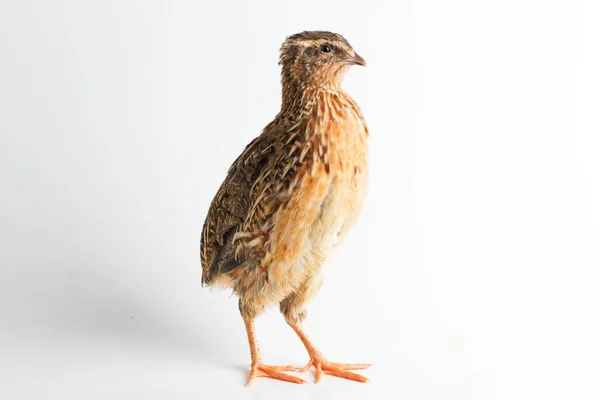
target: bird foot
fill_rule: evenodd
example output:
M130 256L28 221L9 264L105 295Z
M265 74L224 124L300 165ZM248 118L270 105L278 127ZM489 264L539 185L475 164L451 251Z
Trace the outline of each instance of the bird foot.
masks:
M337 363L326 360L323 356L319 355L318 357L312 357L306 366L302 368L299 372L305 372L312 366L316 368L315 382L319 382L323 374L326 374L364 383L370 382L367 378L357 373L351 372L351 370L356 370L367 369L373 365L367 363L355 364Z
M301 372L303 369L291 366L276 366L266 365L261 362L252 364L250 375L246 385L247 387L251 385L256 377L266 377L285 381L300 384L304 384L308 382L298 377L291 375L283 373L282 371Z

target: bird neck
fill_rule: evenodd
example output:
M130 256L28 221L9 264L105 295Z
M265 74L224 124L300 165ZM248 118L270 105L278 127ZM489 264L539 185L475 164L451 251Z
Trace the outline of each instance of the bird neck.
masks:
M339 82L335 81L322 84L317 84L309 82L300 82L290 76L282 75L282 101L281 112L285 114L288 113L297 113L311 108L324 93L336 94L343 93L340 87Z

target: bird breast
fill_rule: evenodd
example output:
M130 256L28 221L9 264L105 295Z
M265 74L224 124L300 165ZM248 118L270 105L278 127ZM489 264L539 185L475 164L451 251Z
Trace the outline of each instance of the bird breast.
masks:
M339 95L328 95L316 102L315 106L303 127L303 132L294 132L294 137L303 136L302 140L289 140L290 148L286 162L297 166L285 187L279 194L281 205L270 220L268 236L259 243L247 242L255 249L261 248L261 270L267 271L269 282L279 282L282 294L287 287L297 287L308 279L318 275L323 262L357 220L362 208L367 186L367 141L368 131L358 107L348 96ZM247 233L236 233L238 237L242 238Z
M289 186L294 189L292 198L281 211L270 241L273 245L273 257L279 266L270 269L276 278L283 276L292 281L301 282L305 279L319 275L324 261L355 223L362 209L367 187L368 157L367 141L368 131L359 109L348 96L328 96L319 101L313 114L306 127L307 137L300 157L306 161L297 176L299 184ZM264 259L271 265L271 257Z
M327 247L335 247L356 221L361 212L367 188L368 160L368 154L367 141L368 131L360 110L352 100L345 96L340 98L334 97L322 102L320 113L322 117L317 123L316 135L321 145L316 151L326 170L329 170L329 186L328 191L321 204L319 214L312 227L316 241Z

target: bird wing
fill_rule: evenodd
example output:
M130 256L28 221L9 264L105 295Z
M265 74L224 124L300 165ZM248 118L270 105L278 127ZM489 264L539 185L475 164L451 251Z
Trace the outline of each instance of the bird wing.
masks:
M281 126L276 120L266 127L264 132L250 143L232 165L225 180L212 201L203 229L201 240L201 261L203 269L203 283L207 284L218 275L226 273L252 259L258 261L266 256L269 240L271 249L284 237L303 236L312 214L318 213L320 202L317 198L323 197L329 182L319 177L327 175L314 170L315 144L308 139L307 130L315 129L308 123L300 123L288 128ZM327 168L321 163L318 168Z
M203 228L201 237L200 256L203 270L202 279L203 283L208 283L220 272L223 262L233 258L231 254L233 234L246 219L251 200L249 196L250 189L272 153L272 147L262 134L250 142L228 170L227 176L212 200Z

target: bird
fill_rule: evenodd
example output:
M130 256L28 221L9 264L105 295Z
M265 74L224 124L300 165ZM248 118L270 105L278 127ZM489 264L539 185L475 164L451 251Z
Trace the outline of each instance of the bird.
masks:
M200 254L202 269L202 285L232 290L239 299L238 306L245 326L250 349L251 366L247 387L258 377L266 377L294 383L307 383L302 378L285 372L305 372L314 366L316 383L325 374L360 382L368 382L367 378L353 371L368 368L371 364L346 364L329 361L312 343L302 326L306 313L305 306L318 292L323 282L325 271L324 263L356 223L363 207L368 185L368 128L361 110L354 100L341 89L343 75L352 65L367 66L365 61L342 35L326 31L305 31L287 37L281 46L279 61L281 68L281 109L260 135L251 141L233 163L210 205L203 227L200 242ZM266 365L262 360L255 334L255 320L268 307L278 305L288 325L294 330L308 352L309 362L303 367Z

